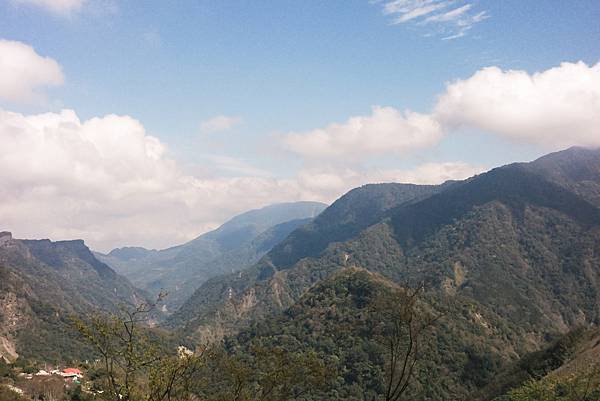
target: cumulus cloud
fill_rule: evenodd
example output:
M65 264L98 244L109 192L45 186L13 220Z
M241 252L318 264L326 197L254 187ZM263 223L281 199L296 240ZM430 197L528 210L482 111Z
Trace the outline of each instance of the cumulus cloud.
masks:
M448 84L445 92L439 97L434 113L435 118L449 130L462 126L470 127L489 132L520 141L525 141L553 149L563 148L574 145L591 146L600 146L600 63L590 67L581 61L577 63L562 63L560 66L532 74L525 71L511 70L504 71L497 67L490 67L480 70L468 79L460 80Z
M241 117L237 116L218 115L207 120L200 122L200 128L201 132L206 133L218 132L223 131L229 130L238 125L242 122Z
M543 148L551 150L577 145L584 146L600 146L600 63L590 66L582 62L572 63L563 63L556 67L532 74L525 71L503 70L497 67L483 68L467 79L461 79L447 84L445 91L439 95L433 111L427 115L409 111L401 112L391 107L374 107L371 115L350 117L346 122L330 124L324 127L302 132L293 132L282 135L280 139L283 147L299 155L306 161L335 161L351 165L379 155L401 155L434 146L445 137L460 128L465 127L494 134L517 141L539 145Z
M269 203L298 197L298 191L288 183L265 178L241 177L223 178L191 176L182 171L176 162L166 157L166 146L156 138L147 134L143 126L131 117L110 115L81 122L74 111L67 110L57 113L27 115L1 110L0 118L0 180L3 184L0 190L0 219L4 229L13 229L19 235L27 237L84 238L103 251L117 244L135 243L159 247L187 240L237 212Z
M442 35L442 39L447 40L463 37L473 26L489 17L486 11L475 11L472 3L456 0L384 0L386 1L375 1L381 4L384 15L392 17L392 24L404 24L411 23L416 27L422 28L427 36Z
M186 241L243 211L277 202L299 200L317 200L330 202L352 187L370 182L394 181L439 182L451 178L461 178L474 172L476 168L458 164L427 165L406 171L361 171L346 169L303 170L296 177L284 178L252 175L227 177L189 174L167 156L167 147L158 139L148 134L140 122L128 116L109 115L81 121L73 110L33 115L25 115L0 109L0 182L0 219L3 228L14 231L19 237L64 239L83 238L93 247L104 251L127 244L161 248ZM226 158L218 162L230 165L231 169L247 169L247 165Z
M285 148L304 157L317 159L321 158L342 160L346 158L361 159L371 156L389 153L400 154L417 149L431 146L437 143L442 137L440 124L429 116L410 111L402 112L392 107L384 107L374 106L370 115L350 117L345 123L334 123L325 127L306 132L294 132L283 135L282 141Z
M44 95L40 91L41 88L60 85L64 82L64 77L60 65L54 60L50 58L41 56L29 45L19 42L0 39L0 99L11 102L20 103L25 103L36 102L44 99Z
M14 3L19 4L31 5L43 8L53 13L57 14L68 15L72 13L80 10L85 0L12 0Z

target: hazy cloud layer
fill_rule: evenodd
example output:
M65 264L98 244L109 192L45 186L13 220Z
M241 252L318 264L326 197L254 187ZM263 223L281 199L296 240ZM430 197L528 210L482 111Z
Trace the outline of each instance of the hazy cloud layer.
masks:
M465 36L470 29L478 23L489 17L486 11L476 10L472 3L458 0L386 0L384 1L374 1L381 5L384 15L390 16L392 24L410 24L415 27L421 29L427 36L440 35L444 40L454 39Z
M351 162L377 155L390 153L401 154L434 145L442 138L441 126L429 116L409 111L401 112L392 107L381 107L375 106L372 111L371 115L350 117L345 123L333 123L323 128L316 129L308 132L290 133L283 136L282 140L285 148L306 158L339 159L351 158Z
M200 123L200 131L203 133L208 133L224 131L229 130L238 125L242 122L241 117L237 116L218 115Z
M497 134L515 140L538 144L546 148L555 149L576 145L588 146L600 144L600 63L590 67L581 61L577 63L563 63L557 67L531 74L524 71L502 70L497 67L484 68L466 80L458 80L449 84L445 92L439 98L434 114L435 118L449 130L462 126L470 127Z
M43 88L62 84L64 79L61 67L56 61L50 58L41 56L30 46L20 42L0 39L0 100L18 103L25 103L38 102L44 99Z
M308 193L319 194L325 194L325 200L336 198L353 188L369 183L393 182L421 184L439 184L449 180L465 179L486 170L486 166L475 166L462 162L444 162L442 163L427 163L408 169L378 169L362 171L355 168L310 168L300 171L297 180L302 187L308 189Z

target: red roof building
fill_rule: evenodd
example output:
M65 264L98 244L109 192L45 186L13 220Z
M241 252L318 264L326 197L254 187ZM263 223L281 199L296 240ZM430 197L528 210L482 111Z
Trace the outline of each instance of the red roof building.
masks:
M67 368L62 371L62 375L65 377L79 376L81 377L82 376L82 372L79 369L75 368Z

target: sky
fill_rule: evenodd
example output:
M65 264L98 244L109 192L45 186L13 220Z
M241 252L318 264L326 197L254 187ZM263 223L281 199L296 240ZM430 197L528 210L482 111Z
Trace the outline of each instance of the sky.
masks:
M574 146L600 146L600 3L595 0L500 1L482 0L209 1L45 0L0 0L0 227L21 238L82 239L95 250L105 251L124 245L162 248L188 241L240 212L278 202L309 200L331 203L350 189L370 182L407 182L433 185L449 179L463 179L502 164L532 160L546 153Z

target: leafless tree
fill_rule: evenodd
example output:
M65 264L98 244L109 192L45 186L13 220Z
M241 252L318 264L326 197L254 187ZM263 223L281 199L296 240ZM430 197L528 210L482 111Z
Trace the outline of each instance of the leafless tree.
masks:
M76 319L76 324L80 332L94 347L100 355L103 368L102 379L104 383L102 397L110 401L171 401L189 399L187 389L191 379L202 363L204 353L180 353L161 347L160 341L151 338L147 324L150 314L156 309L156 304L144 303L132 309L123 307L120 314L94 316L88 321ZM157 303L162 299L160 295Z
M423 287L415 289L399 288L391 289L389 293L381 294L375 302L373 308L377 318L376 335L379 341L384 347L386 351L385 384L385 392L384 397L386 401L398 401L403 399L413 381L417 366L422 357L421 350L422 340L425 333L441 316L434 316L423 307L420 303Z

